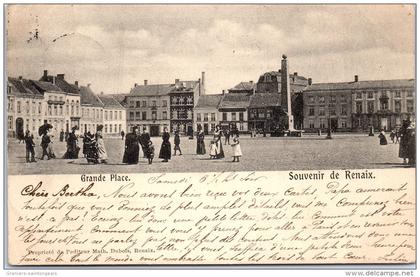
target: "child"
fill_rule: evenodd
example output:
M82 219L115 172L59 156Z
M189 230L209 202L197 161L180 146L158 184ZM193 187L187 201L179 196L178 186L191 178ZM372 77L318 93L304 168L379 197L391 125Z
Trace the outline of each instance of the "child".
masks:
M32 162L36 162L35 157L35 153L34 148L35 144L33 140L33 135L29 132L31 131L27 130L24 139L26 146L26 161L27 163Z
M231 162L239 162L239 157L243 156L242 155L241 149L239 141L239 136L237 132L234 136L233 143L231 144L233 152L233 161Z
M148 159L148 163L151 164L152 164L153 158L154 158L154 154L155 150L154 151L154 146L151 140L149 140L149 142L147 144L146 152L146 156Z
M215 140L211 140L210 145L210 159L216 159L217 152L216 145L214 141Z

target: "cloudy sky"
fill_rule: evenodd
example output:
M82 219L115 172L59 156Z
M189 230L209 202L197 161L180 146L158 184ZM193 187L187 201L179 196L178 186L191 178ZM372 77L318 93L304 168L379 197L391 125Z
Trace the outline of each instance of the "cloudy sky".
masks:
M296 72L317 82L351 81L356 73L360 80L414 78L414 7L398 5L293 5L99 5L11 5L7 11L7 75L38 79L46 68L51 74L64 73L70 82L77 80L83 85L91 82L94 91L108 93L128 93L135 83L141 84L146 79L151 83L173 83L175 79L192 80L200 78L201 72L206 71L206 88L208 93L219 93L241 81L256 81L263 72L280 69L281 54L287 54L291 72Z

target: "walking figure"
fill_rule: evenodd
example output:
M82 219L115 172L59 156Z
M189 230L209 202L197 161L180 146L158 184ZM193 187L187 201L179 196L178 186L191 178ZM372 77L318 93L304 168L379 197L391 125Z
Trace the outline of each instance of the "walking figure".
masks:
M120 134L122 138L122 140L124 140L125 134L126 133L122 130Z
M167 130L167 127L164 127L164 131L162 135L162 143L161 148L159 154L159 158L164 160L161 161L163 162L168 162L169 159L171 159L171 144L169 138L170 140L170 135Z
M48 160L53 159L56 157L54 152L53 150L52 143L53 143L51 139L54 136L50 135L51 130L52 129L48 127L44 132L41 139L41 146L43 151L42 153L41 160L43 160L46 154Z
M174 155L175 157L178 149L179 152L181 156L182 154L182 152L180 146L180 140L179 131L177 131L179 130L175 131L174 140Z
M36 162L35 157L35 152L34 148L35 144L33 140L33 136L28 129L24 138L26 146L26 162L28 163L32 162Z
M127 134L125 140L125 149L123 159L123 163L132 164L137 164L139 159L139 146L138 127L134 125L132 132L132 133Z

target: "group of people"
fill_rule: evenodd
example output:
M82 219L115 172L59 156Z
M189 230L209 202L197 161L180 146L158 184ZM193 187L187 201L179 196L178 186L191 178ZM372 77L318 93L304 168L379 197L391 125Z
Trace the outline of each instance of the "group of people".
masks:
M414 124L409 120L404 120L400 129L398 130L392 130L390 134L390 138L393 143L399 143L399 157L403 159L403 164L415 165L416 161L416 145L415 128ZM384 130L381 130L379 135L380 145L387 145L388 143Z
M222 137L225 136L225 145L228 144L232 147L232 153L233 158L232 162L239 162L239 159L242 155L239 139L239 134L237 131L235 132L232 131L230 132L226 130L224 132L221 130L219 125L217 125L213 135L213 139L210 143L210 147L209 151L210 159L220 159L225 158L222 141ZM201 125L198 125L197 140L197 145L196 152L198 155L202 155L206 154L206 149L204 141L205 135ZM232 143L228 142L231 135L234 137Z

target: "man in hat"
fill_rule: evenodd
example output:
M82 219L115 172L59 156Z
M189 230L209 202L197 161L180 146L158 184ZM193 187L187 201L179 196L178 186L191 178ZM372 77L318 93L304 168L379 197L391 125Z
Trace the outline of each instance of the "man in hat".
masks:
M55 158L55 154L53 150L52 143L53 143L51 139L54 136L50 135L52 128L52 126L50 129L49 125L44 131L44 132L42 135L41 142L41 146L43 151L42 153L41 160L45 159L44 158L46 154L48 159L49 160Z
M134 126L132 130L132 133L127 134L125 137L125 149L123 159L123 163L130 164L137 164L139 159L139 144L138 131L138 127Z
M26 161L27 163L32 162L36 162L35 157L35 152L34 148L35 144L33 140L33 135L29 132L31 131L27 130L26 133L24 140L25 140L26 148Z

